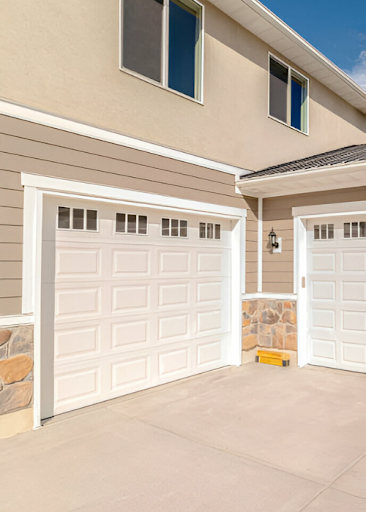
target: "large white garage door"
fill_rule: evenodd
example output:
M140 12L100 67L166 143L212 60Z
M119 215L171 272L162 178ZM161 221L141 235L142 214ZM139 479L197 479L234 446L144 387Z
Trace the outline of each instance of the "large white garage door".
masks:
M231 220L182 214L140 207L135 208L80 201L58 201L50 205L47 215L49 219L56 219L56 228L46 230L46 242L55 244L54 314L54 414L60 413L223 366L228 364L228 352L231 339Z
M309 345L312 364L362 372L366 372L366 216L348 216L309 220L307 226L309 298Z

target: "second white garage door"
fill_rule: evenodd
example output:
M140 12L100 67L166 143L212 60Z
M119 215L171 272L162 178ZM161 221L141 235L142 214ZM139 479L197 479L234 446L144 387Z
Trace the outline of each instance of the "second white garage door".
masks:
M227 365L231 336L231 220L190 215L185 215L145 208L130 208L91 202L54 200L46 212L49 220L44 236L45 243L55 247L54 364L54 413L56 414Z
M308 309L310 362L317 365L362 372L366 372L366 216L347 216L319 219L308 221L307 228L308 262Z

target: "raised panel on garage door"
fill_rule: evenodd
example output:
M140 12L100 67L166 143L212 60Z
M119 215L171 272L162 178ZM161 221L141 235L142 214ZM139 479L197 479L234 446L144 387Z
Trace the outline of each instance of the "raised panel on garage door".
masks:
M53 199L48 201L46 210L48 222L45 231L45 245L51 249L44 281L54 286L54 321L49 336L54 342L54 395L53 412L56 414L227 365L231 338L231 221L195 215L179 214L141 207L137 208L76 200L60 201ZM95 211L91 230L80 227L79 217L89 210ZM62 229L58 228L58 206L68 209L70 213L69 229L62 216ZM77 229L72 229L74 208L76 212Z

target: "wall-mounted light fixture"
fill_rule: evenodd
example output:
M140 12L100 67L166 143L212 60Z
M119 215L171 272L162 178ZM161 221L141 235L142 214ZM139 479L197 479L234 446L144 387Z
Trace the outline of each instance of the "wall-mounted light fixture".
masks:
M272 231L269 233L270 243L272 247L273 248L277 249L279 248L279 244L277 240L277 236L272 227Z

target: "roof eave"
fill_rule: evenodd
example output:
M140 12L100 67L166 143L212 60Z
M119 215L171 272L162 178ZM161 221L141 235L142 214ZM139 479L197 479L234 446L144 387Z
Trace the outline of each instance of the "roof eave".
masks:
M316 168L299 171L293 171L258 177L246 178L237 181L236 186L244 196L259 198L269 198L332 190L352 188L366 186L366 161L345 164L329 166L321 168Z

